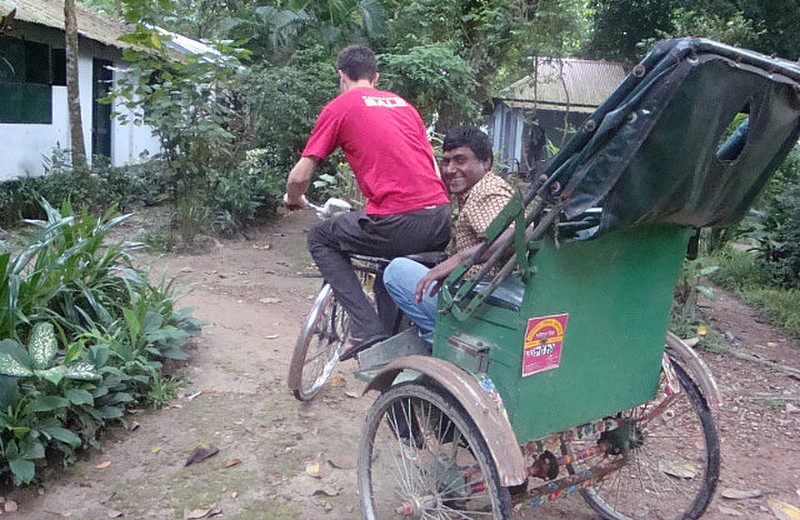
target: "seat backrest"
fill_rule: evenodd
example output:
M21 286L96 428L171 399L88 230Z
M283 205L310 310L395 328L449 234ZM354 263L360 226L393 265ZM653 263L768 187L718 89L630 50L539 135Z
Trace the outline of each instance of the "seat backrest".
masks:
M564 213L571 218L594 206L604 207L599 233L622 227L647 223L673 223L695 227L732 225L741 218L796 142L800 128L800 73L798 64L700 39L682 39L660 42L601 108L585 122L580 133L552 164L552 181L557 180L563 185ZM730 128L743 119L743 124L725 141Z

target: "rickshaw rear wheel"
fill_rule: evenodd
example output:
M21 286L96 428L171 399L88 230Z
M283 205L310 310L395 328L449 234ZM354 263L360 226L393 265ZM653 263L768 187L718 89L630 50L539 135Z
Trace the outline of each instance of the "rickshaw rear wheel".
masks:
M314 398L324 386L330 377L338 361L342 347L349 337L349 317L334 296L331 286L326 283L322 287L314 302L296 344L290 364L290 378L290 382L294 396L301 401L308 401Z
M466 520L476 518L500 520L508 518L511 512L511 499L508 489L500 486L498 474L483 436L465 410L450 394L440 387L411 382L397 385L382 394L374 403L367 416L359 448L358 469L358 484L363 513L367 520L380 520L390 518L456 518Z
M615 456L627 458L627 463L619 470L607 476L605 480L580 491L586 502L606 520L667 520L671 519L692 520L699 518L705 511L713 495L719 477L720 449L716 427L707 401L692 378L679 366L672 363L682 391L664 402L665 377L662 371L659 393L654 400L621 413L617 417L634 426L629 451ZM564 454L575 454L596 444L599 438L599 434L561 443ZM606 463L613 455L599 455L568 466L570 473L576 474L606 458ZM659 403L665 403L662 409L655 409Z

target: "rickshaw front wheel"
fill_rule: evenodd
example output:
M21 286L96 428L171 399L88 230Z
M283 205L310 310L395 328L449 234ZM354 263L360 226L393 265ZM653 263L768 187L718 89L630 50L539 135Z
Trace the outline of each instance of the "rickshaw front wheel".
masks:
M484 438L464 409L449 393L435 385L422 385L411 382L395 386L380 396L369 411L359 448L358 469L358 484L363 513L367 520L414 518L492 519L503 520L510 516L511 500L508 489L500 486L498 475Z
M570 473L579 474L589 467L607 462L615 457L625 458L626 464L600 482L581 490L582 496L590 506L608 520L693 520L699 518L708 506L718 481L720 464L720 450L716 427L707 401L692 378L677 364L671 363L681 389L676 395L668 395L665 376L663 370L658 394L652 401L618 414L615 418L622 424L616 442L610 442L626 448L621 450L614 449L568 466ZM615 437L607 432L562 442L562 449L565 454L578 454L583 450L597 445L600 438L607 443Z

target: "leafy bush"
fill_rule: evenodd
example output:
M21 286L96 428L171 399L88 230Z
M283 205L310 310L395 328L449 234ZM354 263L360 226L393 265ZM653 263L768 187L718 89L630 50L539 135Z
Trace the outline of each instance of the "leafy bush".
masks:
M0 226L14 226L22 219L38 219L47 218L40 203L41 199L60 202L68 200L79 201L94 212L103 212L113 205L122 211L159 203L165 190L162 168L158 159L152 159L144 163L116 168L109 166L105 160L96 158L88 175L74 174L71 168L66 151L56 148L46 164L45 174L39 177L16 179L0 183Z
M127 405L163 404L165 397L161 363L166 359L186 359L181 347L200 328L188 309L178 310L174 306L172 281L152 286L148 273L134 267L131 254L139 245L130 243L104 243L110 230L126 218L109 212L99 219L85 212L78 216L66 202L59 212L45 202L41 203L48 220L28 221L33 229L20 249L0 255L0 335L0 392L0 475L26 484L35 478L37 470L58 455L67 463L73 460L77 448L92 444L98 431L109 421L123 417Z
M735 250L730 245L712 254L712 262L719 267L710 277L712 281L729 290L738 291L749 288L769 286L771 279L771 271L753 252L744 252Z

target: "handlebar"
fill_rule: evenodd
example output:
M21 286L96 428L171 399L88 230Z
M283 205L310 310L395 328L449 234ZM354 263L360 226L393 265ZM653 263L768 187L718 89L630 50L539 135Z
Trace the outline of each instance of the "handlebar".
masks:
M309 207L314 210L319 218L325 220L336 216L341 213L347 212L352 210L352 205L342 199L331 197L321 206L315 205L309 202Z

